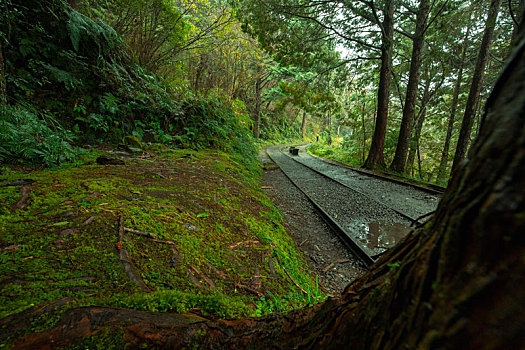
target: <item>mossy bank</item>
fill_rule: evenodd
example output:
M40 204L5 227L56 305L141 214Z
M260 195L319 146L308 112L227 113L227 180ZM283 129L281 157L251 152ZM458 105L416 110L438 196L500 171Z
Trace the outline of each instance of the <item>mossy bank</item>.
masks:
M181 313L190 312L215 318L229 318L260 315L304 306L322 298L315 281L291 239L283 229L280 214L262 192L258 183L258 177L221 151L170 150L157 155L125 156L123 165L100 165L96 163L73 167L23 173L4 168L0 190L0 283L2 287L0 298L0 319L52 301L65 300L57 314L69 308L90 305L112 306L152 311ZM2 334L0 341L8 345L18 336L47 328L58 320L56 309L53 317L45 315L29 321L18 334Z

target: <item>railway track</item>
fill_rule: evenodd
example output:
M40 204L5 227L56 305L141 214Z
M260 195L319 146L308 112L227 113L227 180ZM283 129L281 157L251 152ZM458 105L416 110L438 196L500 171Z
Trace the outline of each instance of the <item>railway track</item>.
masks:
M397 206L388 205L407 197L406 185L397 184L393 185L383 179L374 178L333 164L326 163L307 155L304 149L300 149L299 155L289 156L288 147L271 146L267 148L267 154L281 169L290 180L310 201L330 227L335 231L345 244L365 265L369 266L374 263L378 256L406 236L422 211L435 207L437 200L433 199L419 211L408 210L415 205L407 206L402 204ZM428 199L429 194L428 190L424 192L418 189L414 192L423 200ZM383 189L388 186L394 186L394 195ZM404 186L400 194L396 192L401 190L395 186ZM416 207L420 206L415 198ZM436 196L435 192L430 196Z

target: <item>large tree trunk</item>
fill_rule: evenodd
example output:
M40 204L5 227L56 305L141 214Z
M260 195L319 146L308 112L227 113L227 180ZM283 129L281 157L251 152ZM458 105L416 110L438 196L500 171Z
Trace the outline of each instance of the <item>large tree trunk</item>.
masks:
M463 77L463 73L468 45L468 37L470 33L471 26L469 23L464 39L462 47L461 59L459 63L457 77L454 89L452 102L451 106L450 113L448 120L447 132L441 157L440 165L438 167L437 182L439 183L444 181L446 177L446 172L449 154L451 138L455 120L461 85Z
M364 164L364 168L370 169L374 169L379 165L384 167L384 157L383 155L387 124L392 70L393 36L394 31L393 26L394 4L394 0L386 0L385 7L383 12L384 16L382 27L381 65L378 92L378 99L376 119L374 132L370 149L368 156Z
M402 119L394 158L390 166L390 170L400 173L404 173L408 151L415 113L416 104L421 68L425 39L425 34L427 27L427 23L430 6L430 0L421 0L417 14L416 21L416 27L413 38L413 42L412 55L410 64L409 77Z
M502 0L492 0L487 18L486 25L473 77L472 83L467 102L457 144L456 151L452 167L452 171L456 170L466 157L472 128L475 116L482 85L483 76L488 57L489 50L499 10Z
M454 174L446 193L431 221L419 228L381 258L368 273L347 287L343 295L312 307L294 311L285 315L276 314L265 317L234 320L205 321L195 316L135 311L113 308L91 307L71 309L61 314L59 323L50 330L27 335L15 343L15 348L45 348L66 346L103 331L119 330L130 348L148 347L191 348L311 348L334 349L525 349L524 325L525 320L525 280L525 202L525 81L525 31L521 30L518 48L496 85L488 101L479 136L473 146L470 160ZM8 334L25 322L41 314L45 308L37 307L0 321L0 332Z

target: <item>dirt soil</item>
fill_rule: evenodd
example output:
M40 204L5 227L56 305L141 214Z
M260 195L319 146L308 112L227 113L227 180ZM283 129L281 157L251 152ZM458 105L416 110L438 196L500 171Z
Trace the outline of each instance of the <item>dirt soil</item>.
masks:
M259 153L259 160L262 164L264 171L262 179L262 186L275 205L283 215L286 230L303 253L311 269L316 272L319 277L319 283L322 289L329 295L339 295L349 283L362 274L366 273L366 267L349 251L318 214L310 202L304 195L267 156L264 149Z

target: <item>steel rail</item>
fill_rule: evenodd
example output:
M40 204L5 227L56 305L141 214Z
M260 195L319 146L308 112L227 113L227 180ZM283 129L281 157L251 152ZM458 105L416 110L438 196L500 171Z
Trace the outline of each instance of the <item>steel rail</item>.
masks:
M325 211L319 203L318 203L299 186L294 181L285 169L279 165L279 162L266 150L267 155L274 163L278 165L285 175L298 190L305 195L305 196L332 230L338 235L346 246L368 267L369 267L375 262L376 258L374 254L368 249L357 242L348 231L347 231ZM296 163L305 167L311 171L313 170L298 162ZM324 176L329 179L331 178Z
M412 183L398 179L387 176L382 175L372 172L354 167L332 160L323 158L313 154L310 154L311 156L328 164L345 168L352 171L359 173L363 175L376 178L390 182L417 189L427 193L437 195L441 195L445 192L446 188L440 186L429 184L428 187ZM305 150L306 150L308 145L306 145ZM305 146L303 143L301 146Z

